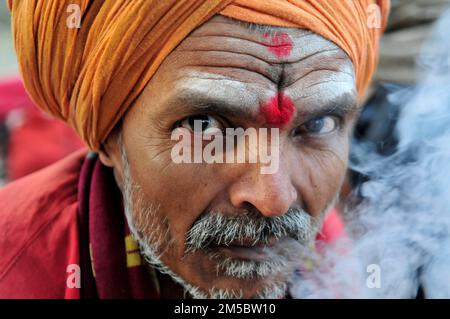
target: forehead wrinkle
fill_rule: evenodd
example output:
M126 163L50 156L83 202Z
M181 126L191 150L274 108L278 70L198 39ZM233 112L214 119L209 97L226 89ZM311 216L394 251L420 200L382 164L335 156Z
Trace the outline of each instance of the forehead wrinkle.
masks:
M266 65L266 67L277 67L285 61L285 59L279 59L270 52L267 45L257 41L242 38L231 35L219 35L212 35L193 37L189 39L177 48L174 52L219 52L239 54L255 59Z
M208 43L203 47L198 47L190 49L181 49L177 51L180 52L189 52L193 53L198 52L219 52L232 54L245 56L247 57L254 58L265 64L268 67L274 64L281 64L280 62L272 63L265 59L261 56L259 56L254 52L250 52L234 48L227 47L227 46L220 47L214 46L216 47L210 47L211 45L212 44Z
M183 64L181 68L192 67L199 67L239 69L257 74L272 83L278 83L283 69L282 65L274 65L250 53L241 53L230 51L226 49L221 50L217 49L203 49L199 50L195 49L189 50L181 50L176 53L180 55L179 60L183 62L183 55L185 59L192 56L192 60L196 63Z
M229 51L226 47L223 52L215 49L204 49L198 50L194 49L183 49L178 51L175 60L182 64L179 68L183 68L190 67L194 68L223 69L222 73L226 73L226 69L234 71L239 70L252 73L258 76L264 77L268 81L268 85L274 84L281 88L287 88L296 82L316 72L321 71L340 72L345 73L345 68L349 69L348 75L352 75L350 64L351 64L340 51L340 49L334 47L330 49L325 49L311 54L292 64L287 63L281 64L271 64L250 53L238 53ZM196 62L189 64L183 64L187 60ZM241 77L240 82L246 82L245 77ZM255 80L261 82L253 77L249 81ZM230 72L230 77L235 76ZM342 63L342 60L350 63Z
M330 79L332 80L326 80L315 82L314 83L309 85L305 87L305 91L306 90L313 88L313 87L329 83L336 83L348 84L348 81L340 80L336 80ZM304 97L306 97L305 95Z
M288 34L293 43L292 51L289 56L280 58L275 56L267 49L271 47L270 43L263 42L264 39L234 34L233 32L225 32L218 33L217 31L206 34L189 36L175 51L187 51L186 47L191 51L196 51L221 50L231 52L246 54L272 65L289 63L294 64L308 58L313 55L325 52L338 51L342 51L336 45L316 34L312 33L298 35L294 34ZM304 31L300 29L294 29L294 31ZM262 35L257 36L262 37Z
M282 88L291 86L290 85L315 72L315 69L345 72L346 64L351 65L351 61L345 53L335 45L327 40L323 39L318 40L319 45L308 45L304 48L297 48L288 61L274 60L273 55L265 48L261 49L261 45L256 44L250 41L241 44L242 40L220 35L209 36L215 41L196 41L188 43L178 49L178 54L184 55L191 54L193 60L197 61L201 60L207 62L204 64L198 64L195 66L236 67L240 67L248 70L252 72L257 72ZM318 39L320 36L313 34L308 34L303 37L312 36ZM227 38L228 42L222 39ZM350 75L353 70L349 70Z
M328 76L336 77L335 74L345 75L354 80L354 72L353 65L350 60L344 57L340 49L333 49L329 50L327 49L312 54L297 62L292 64L285 64L285 76L284 81L281 86L285 88L289 88L299 82L304 81L312 85L311 81L316 81L317 83L318 72L328 72ZM320 75L318 79L322 79Z
M286 62L290 63L308 54L308 49L303 54L304 48L311 47L310 42L320 42L320 46L323 48L324 44L329 45L333 45L331 42L316 34L309 30L298 28L280 27L254 24L235 20L225 17L216 16L188 36L182 44L189 43L189 45L196 44L204 45L211 43L216 38L215 46L226 45L227 40L233 39L240 42L232 43L233 50L239 50L244 47L246 51L256 47L258 57L274 64ZM271 45L266 36L272 37L280 33L286 33L292 41L294 46L290 56L280 58L275 56L268 49ZM208 41L202 41L205 37Z
M290 77L286 76L286 80L282 83L282 89L290 89L296 86L300 86L303 92L304 91L311 88L317 85L327 83L347 83L356 84L354 74L330 68L318 67L316 68L310 68L305 70L305 73L301 74L299 78L292 79L292 74Z
M194 107L205 109L209 104L218 105L222 105L230 111L254 115L259 107L259 97L262 93L263 89L255 87L255 85L241 82L237 80L222 78L214 74L204 73L198 73L184 76L179 80L175 90L178 100Z
M347 55L334 43L308 30L292 28L273 28L274 32L286 31L294 44L294 48L289 58L278 59L267 48L267 43L263 43L263 34L256 30L266 29L265 26L247 28L246 25L225 17L218 17L213 18L206 24L196 30L176 49L181 54L193 53L192 60L196 62L190 66L208 67L212 66L225 68L233 66L261 74L281 88L288 87L302 77L303 73L316 73L311 68L329 69L335 71L334 67L338 62L347 61ZM197 64L198 59L206 61L208 63ZM323 63L324 56L329 63ZM313 66L313 62L322 64ZM208 55L216 52L218 55ZM340 66L336 66L337 71Z
M188 74L184 74L178 77L176 80L177 83L185 83L187 79L198 79L216 81L220 81L232 84L236 84L238 86L245 85L247 89L255 91L260 91L264 89L273 90L277 87L273 84L268 86L264 85L263 87L262 83L258 83L254 81L249 81L245 79L241 79L231 74L224 75L220 73L212 73L201 71L194 71L190 70Z
M251 23L230 18L218 15L210 19L208 23L197 29L192 34L193 36L200 35L217 34L218 29L222 35L238 35L244 39L252 40L256 37L259 39L264 33L268 33L270 35L274 35L279 32L294 33L294 32L299 35L306 35L313 34L313 32L307 29L284 27Z
M180 68L184 71L197 72L207 72L221 77L222 78L212 77L203 77L201 78L215 80L222 79L226 79L248 84L250 86L258 87L276 91L277 86L274 81L262 74L256 71L241 68L237 67L219 66L214 66L191 65ZM187 75L182 75L181 78L186 76Z

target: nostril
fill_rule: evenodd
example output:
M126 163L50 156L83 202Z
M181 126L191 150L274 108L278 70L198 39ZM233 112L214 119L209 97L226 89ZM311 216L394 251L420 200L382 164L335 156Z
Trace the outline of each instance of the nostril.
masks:
M251 211L252 210L257 210L255 206L250 203L250 202L245 201L242 203L242 207L240 208Z
M237 205L233 205L235 208L240 209L244 211L252 212L256 212L260 213L258 208L255 206L250 202L246 201L242 201Z
M285 210L277 210L273 207L265 206L256 204L255 206L251 203L247 201L243 201L240 205L240 206L235 208L241 209L244 211L250 212L254 212L265 217L272 217L281 216L287 213L289 209L289 207Z

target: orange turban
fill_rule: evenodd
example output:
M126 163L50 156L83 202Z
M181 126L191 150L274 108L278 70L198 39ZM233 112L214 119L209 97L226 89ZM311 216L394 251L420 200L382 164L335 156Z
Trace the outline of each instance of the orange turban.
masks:
M94 150L98 148L145 87L163 61L170 53L190 32L217 13L222 15L248 22L278 26L303 28L308 29L335 43L349 55L355 67L358 93L361 97L369 84L377 63L378 41L386 22L390 0L163 0L60 0L56 1L22 0L8 0L13 20L13 30L18 59L25 85L34 102L45 111L67 122L75 128L83 140ZM71 13L69 5L78 4L82 18L80 28L68 28L67 21ZM371 20L379 18L379 27L370 26Z

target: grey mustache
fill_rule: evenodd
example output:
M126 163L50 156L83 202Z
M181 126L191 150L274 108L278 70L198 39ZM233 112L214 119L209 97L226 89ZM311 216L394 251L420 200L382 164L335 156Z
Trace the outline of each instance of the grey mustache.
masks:
M267 243L271 238L280 239L286 237L291 237L303 244L305 244L312 240L316 230L317 221L302 209L290 208L287 213L281 216L271 217L265 217L257 212L251 211L246 211L233 215L211 212L202 216L194 224L188 232L186 236L186 253L206 248L211 245L229 245L235 243L243 244L245 240L246 244L255 245L259 243Z

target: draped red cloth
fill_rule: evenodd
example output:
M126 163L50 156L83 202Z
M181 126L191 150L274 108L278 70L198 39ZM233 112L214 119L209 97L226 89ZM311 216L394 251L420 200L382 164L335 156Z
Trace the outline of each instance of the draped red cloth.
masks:
M132 240L130 234L123 211L122 196L115 182L111 169L101 164L94 153L90 153L86 158L81 169L79 184L79 200L80 238L84 248L81 252L81 262L84 270L83 274L82 297L91 298L99 297L103 299L120 298L158 298L157 284L150 274L151 270L143 263L143 259L139 257L140 265L127 266L127 254L136 254L140 252L127 251L126 242Z

